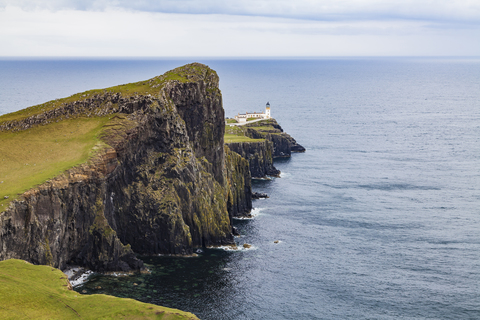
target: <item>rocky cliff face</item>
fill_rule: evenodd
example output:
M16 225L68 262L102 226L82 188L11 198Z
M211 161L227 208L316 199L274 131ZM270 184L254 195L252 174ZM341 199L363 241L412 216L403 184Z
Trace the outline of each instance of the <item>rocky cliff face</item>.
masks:
M228 211L231 217L238 216L243 216L250 213L252 209L252 197L251 176L248 161L237 153L230 150L228 146L225 146L227 176L228 186Z
M275 177L280 175L280 171L275 168L273 162L273 158L286 157L290 157L292 152L305 152L305 148L298 144L291 136L284 132L280 125L273 119L269 119L258 122L251 123L243 126L231 127L226 131L231 134L248 137L247 141L237 142L228 142L227 144L230 149L238 154L249 162L250 173L253 178L263 178L267 176L273 176Z
M251 188L247 162L232 152L224 149L224 114L216 73L204 65L191 64L143 83L135 90L148 92L133 95L107 90L91 98L67 102L56 108L35 113L23 119L0 123L0 130L25 130L33 126L61 120L69 117L111 115L111 119L104 129L101 137L105 145L88 163L81 165L30 190L11 203L7 210L0 214L0 259L19 258L38 264L49 264L62 269L68 263L76 263L99 271L142 269L143 263L135 257L135 253L148 254L166 253L177 254L190 254L194 247L233 243L231 217L249 212L251 208Z
M235 152L242 156L243 158L247 159L249 163L250 173L253 178L262 178L266 176L278 176L281 172L275 168L273 164L274 146L273 142L266 140L258 142L245 142L229 143L227 144L230 149Z
M276 122L275 118L263 121L250 124L245 126L247 136L253 139L265 139L273 143L274 149L273 157L290 157L292 152L305 152L305 148L297 143L295 139L288 134L284 132L280 125Z

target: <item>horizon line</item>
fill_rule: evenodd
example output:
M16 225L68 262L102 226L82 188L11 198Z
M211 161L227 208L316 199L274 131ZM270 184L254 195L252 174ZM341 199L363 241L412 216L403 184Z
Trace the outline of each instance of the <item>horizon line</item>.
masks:
M480 55L377 55L337 55L339 56L331 55L327 56L181 56L177 57L171 56L0 56L0 60L83 60L162 60L179 60L194 59L217 60L295 60L336 59L361 59L384 58L416 58L420 59L425 58L472 58L470 59L480 58Z

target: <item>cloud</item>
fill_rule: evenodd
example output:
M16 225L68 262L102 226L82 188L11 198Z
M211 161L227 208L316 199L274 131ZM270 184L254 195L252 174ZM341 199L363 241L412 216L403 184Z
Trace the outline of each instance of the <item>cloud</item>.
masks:
M29 11L16 7L8 6L0 11L0 56L92 56L125 57L129 56L146 57L240 57L323 56L430 55L480 55L480 28L442 28L437 23L411 20L321 21L287 18L218 14L187 14L134 11L116 8L106 8L100 11L64 9L33 9Z
M25 10L68 10L103 11L114 8L146 12L179 13L186 14L217 14L288 18L306 20L330 21L365 20L414 20L437 21L453 21L475 23L480 23L480 2L476 0L294 0L156 0L41 0L0 0L0 7L17 6Z

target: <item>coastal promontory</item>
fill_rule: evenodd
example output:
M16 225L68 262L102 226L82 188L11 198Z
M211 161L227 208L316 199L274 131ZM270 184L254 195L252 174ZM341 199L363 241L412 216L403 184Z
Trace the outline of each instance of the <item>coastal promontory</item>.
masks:
M98 271L143 269L143 264L135 254L192 254L195 247L234 244L231 217L251 210L251 188L247 161L224 147L225 119L217 73L203 64L193 63L148 80L99 90L86 91L64 99L56 100L0 117L0 150L2 165L0 171L0 260L14 258L26 260L36 264L46 264L63 269L68 264L76 264Z
M0 117L0 260L19 259L63 269L72 264L98 271L127 271L144 269L143 262L136 256L160 254L192 255L195 248L228 245L235 245L232 218L249 214L252 209L252 194L251 179L280 175L273 163L274 157L286 157L305 150L272 119L225 129L225 117L217 73L203 64L193 63L148 80L80 93L67 98L55 100Z

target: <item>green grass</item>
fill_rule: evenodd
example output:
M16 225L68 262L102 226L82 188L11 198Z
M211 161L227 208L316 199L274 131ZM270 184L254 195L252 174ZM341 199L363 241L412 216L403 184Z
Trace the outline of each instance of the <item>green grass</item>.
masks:
M83 101L93 97L94 95L108 93L120 93L125 98L137 95L146 95L150 94L154 96L159 93L162 86L169 81L178 81L182 83L197 81L201 76L216 72L212 70L194 63L169 71L162 75L151 79L132 83L115 86L104 89L97 89L75 94L69 97L55 100L7 114L0 116L0 123L8 121L20 120L32 116L60 107L62 103L68 103L76 101Z
M236 123L238 122L234 119L226 119L226 123L228 124L232 123Z
M0 262L0 319L157 319L168 320L199 319L192 314L177 310L144 303L131 299L118 298L102 294L92 295L83 295L68 289L68 281L66 277L60 270L47 266L36 266L21 260L12 259Z
M233 134L225 134L224 137L224 141L225 143L242 142L257 142L264 141L264 139L252 139L248 137L244 136L241 136Z
M245 134L245 129L241 126L226 126L225 129L225 134L234 135L240 135L244 136Z
M245 135L246 130L244 126L226 126L225 130L224 141L225 143L242 142L255 142L264 141L264 139L253 139L246 136Z
M54 177L71 168L87 161L96 149L125 138L125 131L136 124L120 115L109 121L114 115L103 117L82 117L78 114L75 119L55 121L47 125L41 125L19 132L0 131L0 212L5 211L9 203L18 197L22 193ZM60 107L62 103L68 103L76 101L83 101L99 94L108 93L120 93L123 98L138 95L158 94L166 83L170 81L178 81L183 83L196 81L205 77L216 76L215 71L198 64L193 63L170 71L160 76L144 81L116 86L105 89L93 90L73 95L63 99L58 99L12 113L0 116L0 125L4 122L21 120ZM213 87L206 89L217 90Z
M248 128L253 129L259 131L274 131L279 132L281 131L277 129L272 126L250 126L252 127L247 126Z
M21 132L0 132L0 212L5 210L9 202L18 197L18 195L48 180L77 165L86 162L97 149L106 145L99 138L99 134L112 116L93 118L78 118L36 127ZM3 199L6 195L10 199Z

